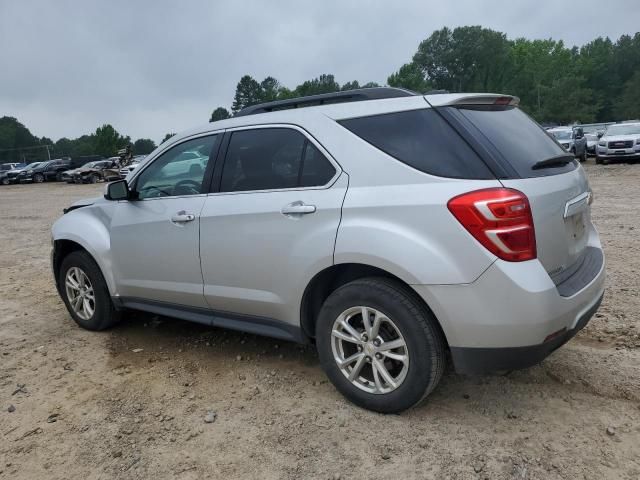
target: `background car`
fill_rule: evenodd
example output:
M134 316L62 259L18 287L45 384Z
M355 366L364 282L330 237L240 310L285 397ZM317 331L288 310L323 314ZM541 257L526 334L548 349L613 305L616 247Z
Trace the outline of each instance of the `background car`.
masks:
M589 133L584 135L587 140L587 154L590 155L596 155L596 150L597 144L599 139L597 133Z
M616 159L621 159L637 161L640 157L640 122L634 123L625 123L610 125L598 142L597 150L596 163L605 165Z
M561 145L566 150L570 152L582 162L587 159L587 140L581 127L556 127L548 130L548 133L552 135Z
M109 159L95 162L91 162L80 168L74 170L71 176L74 183L96 183L104 180L109 176L113 176L117 175L117 171L115 168L115 162Z
M140 155L142 156L137 156L133 158L130 164L126 166L121 168L119 172L120 178L124 178L130 173L135 170L135 169L144 158L146 158L146 155Z
M60 181L62 178L62 173L71 167L71 159L55 159L43 162L42 162L37 166L21 172L18 176L18 181L22 183L28 182L41 183L45 181Z
M25 172L31 169L38 167L42 162L34 162L22 168L11 170L7 172L7 176L6 180L9 184L18 183L21 175Z
M8 185L10 183L9 179L8 172L21 169L27 165L24 163L4 163L0 165L0 184L4 185Z

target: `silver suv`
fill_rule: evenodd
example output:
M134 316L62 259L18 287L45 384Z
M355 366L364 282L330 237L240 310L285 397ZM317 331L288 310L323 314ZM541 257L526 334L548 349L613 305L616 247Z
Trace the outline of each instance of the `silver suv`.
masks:
M299 342L315 343L322 367L337 389L355 404L380 412L399 412L416 404L437 386L449 358L457 372L475 373L527 367L540 361L582 329L599 306L604 290L604 259L598 235L590 220L591 193L584 170L574 158L517 107L518 98L491 94L447 94L419 95L401 89L379 88L317 96L252 106L232 117L174 137L148 156L126 179L108 184L104 197L73 204L53 226L53 269L58 290L74 320L85 329L100 330L114 325L123 310L132 309Z

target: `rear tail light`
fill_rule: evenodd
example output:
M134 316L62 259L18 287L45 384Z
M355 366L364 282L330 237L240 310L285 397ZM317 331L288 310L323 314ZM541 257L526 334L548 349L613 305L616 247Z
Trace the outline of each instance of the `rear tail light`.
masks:
M490 188L471 192L455 197L448 202L448 207L451 212L469 233L487 249L501 259L509 261L524 261L536 258L535 231L530 206L527 198L523 193L516 190L504 188Z

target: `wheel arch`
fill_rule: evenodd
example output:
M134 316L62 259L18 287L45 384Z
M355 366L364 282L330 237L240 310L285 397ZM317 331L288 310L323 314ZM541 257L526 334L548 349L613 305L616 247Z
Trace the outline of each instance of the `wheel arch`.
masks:
M74 251L85 251L95 262L98 266L107 285L109 291L112 296L116 295L116 285L112 268L110 253L110 243L107 230L100 232L98 227L94 227L85 233L89 238L84 237L73 234L56 234L56 228L54 228L54 234L52 256L52 267L57 287L60 267L64 258L70 253Z
M436 325L448 346L447 338L440 322L431 308L427 303L411 286L407 281L381 268L361 263L343 263L332 265L317 273L306 286L301 300L300 311L300 326L304 335L312 340L315 336L315 325L318 314L324 302L334 290L345 284L358 279L368 277L382 277L392 279L404 286L409 293L431 313L436 321Z

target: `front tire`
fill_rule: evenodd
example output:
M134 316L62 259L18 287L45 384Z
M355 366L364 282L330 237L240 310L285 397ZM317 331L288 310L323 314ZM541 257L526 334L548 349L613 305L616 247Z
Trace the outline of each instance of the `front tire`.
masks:
M34 184L35 183L43 183L45 180L44 175L40 173L36 173L33 177Z
M316 327L316 339L320 361L323 369L336 388L349 400L360 407L383 413L397 413L416 405L434 389L442 377L445 365L445 343L432 312L406 287L393 279L372 277L356 280L340 287L330 295L321 308Z
M119 321L120 316L114 307L106 283L98 266L90 255L83 251L74 251L65 257L62 262L58 278L60 292L67 309L76 323L83 328L95 331L103 330L112 326Z

